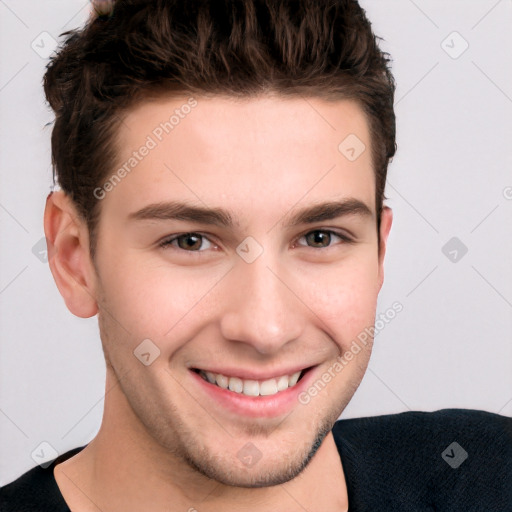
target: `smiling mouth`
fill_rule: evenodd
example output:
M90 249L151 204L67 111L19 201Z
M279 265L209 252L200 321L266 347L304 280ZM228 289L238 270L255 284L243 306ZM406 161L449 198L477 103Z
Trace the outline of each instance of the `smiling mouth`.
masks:
M275 395L296 385L310 368L307 368L290 375L286 375L261 381L249 379L243 379L236 377L230 377L225 375L197 369L193 369L201 378L213 385L229 391L247 396L255 397L260 396L270 396Z

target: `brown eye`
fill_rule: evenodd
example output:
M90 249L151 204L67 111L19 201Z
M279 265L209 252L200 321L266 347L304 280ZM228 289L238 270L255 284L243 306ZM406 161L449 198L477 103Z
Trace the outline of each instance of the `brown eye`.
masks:
M317 248L327 248L332 245L331 242L333 236L338 238L344 242L350 243L352 241L346 236L336 232L329 230L314 230L304 235L299 239L306 239L308 247Z
M331 234L326 232L320 231L315 231L306 235L306 240L310 243L315 247L324 247L329 246L331 239Z
M200 249L204 241L207 241L208 239L202 235L197 233L187 233L179 235L167 239L160 243L160 247L166 248L170 246L176 247L173 243L177 241L177 243L177 248L185 251L192 252L204 252L200 250Z

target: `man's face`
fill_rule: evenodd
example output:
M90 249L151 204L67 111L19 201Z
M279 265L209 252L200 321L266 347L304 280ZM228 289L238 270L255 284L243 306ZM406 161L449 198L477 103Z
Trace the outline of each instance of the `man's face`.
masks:
M264 98L239 101L219 97L207 99L198 97L196 106L186 109L187 98L161 100L139 106L128 114L119 134L120 148L119 168L144 144L151 149L102 199L96 261L100 328L108 369L118 377L123 400L105 397L127 428L161 446L196 470L223 483L242 486L278 484L299 474L353 395L365 373L371 350L369 343L336 371L332 368L361 332L374 323L377 296L382 284L382 260L379 256L375 211L375 183L371 161L369 129L361 109L349 100L330 103L317 99ZM196 208L222 210L233 222L207 214L200 217L135 215L150 205L174 202ZM293 224L297 213L322 203L347 202L344 214L333 218L304 218ZM355 161L337 147L352 133L367 146ZM177 108L182 113L168 134L159 125L168 120ZM385 241L391 222L390 210L385 210L380 234ZM298 398L317 382L318 393L306 403ZM304 370L302 378L294 385L285 377ZM219 385L206 381L198 371L210 372ZM160 243L175 238L165 247ZM323 377L330 370L331 380Z

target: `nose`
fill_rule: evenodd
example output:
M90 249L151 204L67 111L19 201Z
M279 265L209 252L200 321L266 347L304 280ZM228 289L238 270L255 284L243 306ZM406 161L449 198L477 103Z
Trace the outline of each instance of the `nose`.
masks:
M238 261L229 275L226 285L229 289L224 295L227 299L221 322L221 329L224 339L250 345L258 352L266 355L278 352L284 345L300 337L308 317L307 308L294 289L292 274L263 253L257 260L249 264L242 260Z

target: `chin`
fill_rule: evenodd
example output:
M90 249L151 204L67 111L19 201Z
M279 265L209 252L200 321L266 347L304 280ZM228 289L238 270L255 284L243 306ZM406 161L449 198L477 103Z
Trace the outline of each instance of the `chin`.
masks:
M216 481L225 485L244 488L258 488L276 486L294 479L306 468L332 428L332 422L324 421L319 427L314 439L302 443L300 450L295 443L282 443L282 449L273 449L270 456L265 456L264 449L261 453L256 447L258 440L250 441L237 453L233 455L234 459L218 453L212 453L213 449L205 447L192 453L188 451L183 454L184 461L194 470L208 478ZM245 466L241 458L246 454L252 457ZM242 451L246 447L246 452Z

